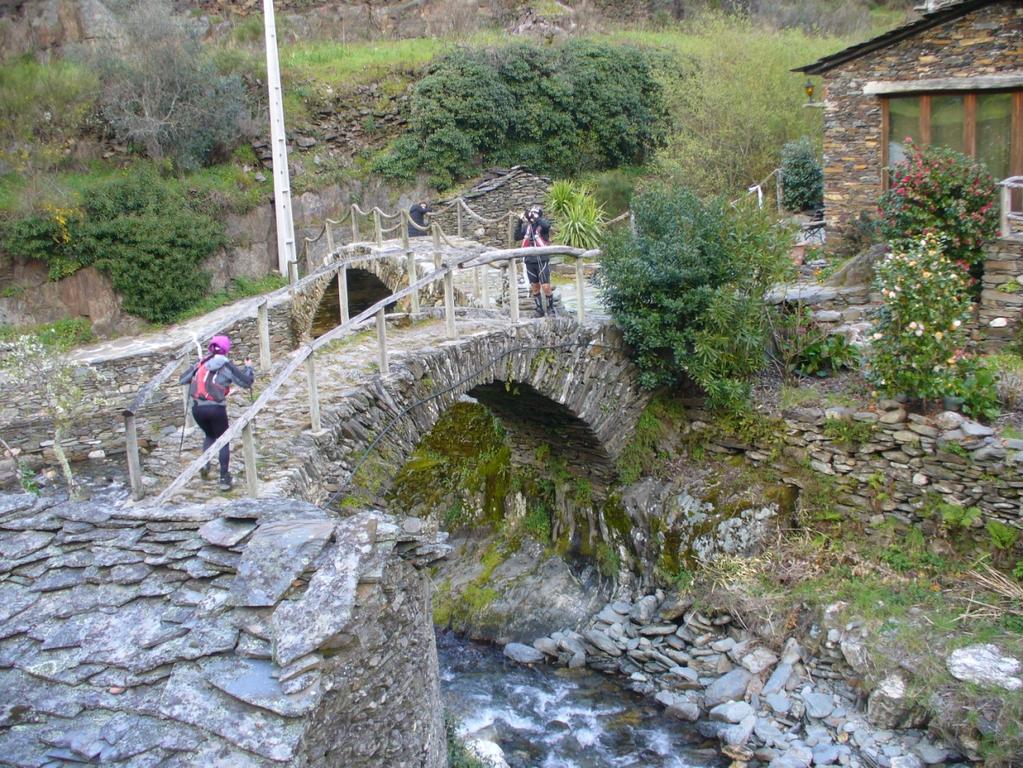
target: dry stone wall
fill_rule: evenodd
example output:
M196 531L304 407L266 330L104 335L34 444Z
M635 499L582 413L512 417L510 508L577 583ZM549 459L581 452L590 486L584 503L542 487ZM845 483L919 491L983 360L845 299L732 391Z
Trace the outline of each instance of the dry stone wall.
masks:
M978 321L979 328L985 339L985 346L991 349L1003 347L1016 341L1020 335L1021 317L1023 310L1023 240L1000 239L987 248Z
M932 417L909 413L897 401L881 401L877 409L858 411L848 408L794 408L783 411L775 445L752 445L724 436L712 426L712 415L699 409L692 410L690 428L704 439L710 450L726 454L742 454L751 462L783 471L787 482L805 486L806 472L823 479L836 511L872 526L891 524L900 530L918 524L927 533L934 533L941 520L935 511L937 501L978 508L982 515L973 526L980 537L986 522L992 520L1023 530L1023 440L1000 437L992 429L951 411Z

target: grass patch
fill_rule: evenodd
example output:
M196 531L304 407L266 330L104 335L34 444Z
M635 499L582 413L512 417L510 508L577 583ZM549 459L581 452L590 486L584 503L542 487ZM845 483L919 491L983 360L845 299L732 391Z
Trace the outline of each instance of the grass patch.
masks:
M270 274L260 278L247 278L243 277L235 278L225 290L205 297L199 303L177 317L173 322L179 322L201 316L240 299L263 294L276 290L287 285L287 279L277 274Z
M66 318L52 323L28 326L14 326L6 324L0 324L0 342L12 342L23 336L28 336L37 341L46 347L55 351L65 351L91 342L95 340L89 321L84 318Z

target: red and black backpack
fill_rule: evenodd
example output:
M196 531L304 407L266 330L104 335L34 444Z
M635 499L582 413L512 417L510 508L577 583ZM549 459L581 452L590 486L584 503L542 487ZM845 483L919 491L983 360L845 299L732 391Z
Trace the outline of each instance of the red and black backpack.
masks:
M201 360L198 364L190 385L190 395L193 400L211 402L219 404L224 403L230 392L230 386L220 384L215 381L217 370L212 370L207 367L207 363L212 358L208 357Z

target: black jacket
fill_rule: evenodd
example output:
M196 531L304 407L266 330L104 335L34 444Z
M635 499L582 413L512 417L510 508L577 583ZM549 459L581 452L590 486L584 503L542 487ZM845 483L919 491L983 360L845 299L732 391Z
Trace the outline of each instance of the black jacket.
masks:
M537 234L548 246L550 243L550 236L551 222L544 218L539 218L535 224L519 219L517 222L514 237L517 245L520 245L524 240L528 240L527 246L536 246L535 237Z
M426 227L426 216L430 209L416 202L409 210L409 216L412 222L420 227ZM428 236L429 232L420 229L410 223L408 226L408 233L410 237Z

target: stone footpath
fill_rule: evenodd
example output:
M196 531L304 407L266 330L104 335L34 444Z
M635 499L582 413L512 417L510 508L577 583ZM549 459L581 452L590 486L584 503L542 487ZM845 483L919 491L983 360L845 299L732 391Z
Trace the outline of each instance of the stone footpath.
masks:
M277 395L257 417L256 438L261 483L266 494L274 495L275 482L295 469L301 460L296 444L311 441L307 378L303 367L283 384ZM322 409L326 409L358 388L366 386L378 373L376 330L366 330L343 340L316 357L318 391ZM193 426L186 433L185 448L179 457L180 428L166 428L151 454L143 455L144 484L153 490L166 486L201 452L202 432ZM399 365L404 357L445 341L443 320L431 320L403 328L388 324L388 347L391 366ZM508 326L507 318L483 316L457 322L460 336L491 332ZM207 483L197 476L181 494L182 499L200 501L215 495L215 479ZM240 444L232 446L231 468L236 480L235 497L244 494L244 459ZM251 402L243 392L236 392L229 406L229 414L236 416L245 410ZM258 396L261 385L270 380L258 378L253 395Z
M0 496L0 764L29 768L85 763L124 766L352 766L444 766L446 755L428 581L420 569L447 553L443 535L416 519L400 520L372 511L339 520L320 509L296 500L248 500L220 508L192 505L146 509L117 507L113 502L70 503L29 494Z
M667 597L660 591L633 602L622 600L609 603L579 632L564 630L536 639L531 646L513 643L505 647L505 654L519 663L550 662L574 668L585 666L628 678L630 687L659 701L673 717L692 722L704 736L719 739L724 753L739 762L758 761L774 768L807 768L812 765L867 766L871 768L914 768L955 763L962 758L955 749L925 735L926 715L911 698L905 681L896 670L880 681L863 706L862 683L869 666L861 624L839 624L839 604L826 610L821 625L811 628L807 639L816 647L813 652L794 638L789 638L780 652L766 646L727 611L710 612L694 608L692 597ZM993 646L975 646L962 650L963 659L948 659L949 671L960 680L997 682L1010 691L1023 684L1017 677L1020 661L1002 656Z

